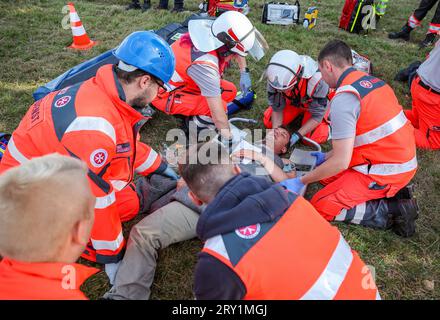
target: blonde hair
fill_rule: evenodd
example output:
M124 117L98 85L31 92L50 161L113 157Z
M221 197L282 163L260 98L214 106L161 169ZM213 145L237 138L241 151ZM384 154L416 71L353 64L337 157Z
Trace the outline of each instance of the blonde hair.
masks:
M67 238L75 224L81 220L90 218L90 198L83 195L90 195L90 188L86 177L87 171L86 165L77 159L56 154L35 158L5 172L0 178L0 255L22 261L36 262L54 261L56 254Z

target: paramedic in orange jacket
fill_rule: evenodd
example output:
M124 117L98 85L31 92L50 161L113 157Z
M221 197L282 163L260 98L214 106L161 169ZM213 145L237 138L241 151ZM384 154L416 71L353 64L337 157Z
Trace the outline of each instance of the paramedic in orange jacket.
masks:
M305 184L320 181L327 185L315 194L311 201L320 214L328 220L343 221L378 228L392 228L398 235L411 236L415 231L415 220L418 214L417 204L412 195L412 189L407 186L416 173L417 167L416 150L413 127L406 117L392 89L384 81L354 69L352 65L352 56L350 48L343 41L335 40L328 43L322 50L318 59L323 77L331 88L336 88L336 93L330 104L330 116L332 123L332 150L327 153L316 152L317 168L301 177L295 178L289 182L293 190L299 190Z
M222 78L225 70L232 60L237 61L240 71L240 88L243 93L249 92L251 85L251 81L245 58L248 53L257 59L262 59L267 48L263 38L244 14L234 11L229 11L224 13L216 19L200 19L190 20L188 24L189 33L185 34L171 46L176 58L176 69L171 79L169 91L160 91L159 95L151 104L167 114L189 116L199 128L214 127L220 132L224 142L231 142L234 138L230 129L226 112L228 103L236 98L237 90L234 84Z
M197 205L208 204L199 217L196 229L197 234L204 242L204 247L199 255L195 273L194 291L197 299L246 299L261 300L265 299L296 300L347 300L351 299L366 300L381 299L372 275L356 252L352 250L338 230L323 219L308 201L285 188L282 184L272 184L266 179L241 172L240 168L229 160L228 152L218 144L210 142L210 147L207 143L191 146L184 162L179 165L180 173L190 189L190 196ZM190 162L194 154L198 155L198 161ZM210 150L211 161L206 151ZM202 181L210 181L209 186Z
M64 300L69 299L80 300L87 299L79 288L86 278L96 273L97 269L84 266L75 263L87 244L93 224L95 199L91 191L87 176L87 168L85 164L74 158L53 154L33 159L0 175L0 254L3 258L0 263L0 300Z
M440 40L439 40L427 59L420 66L417 71L417 74L411 85L412 105L412 110L405 110L405 114L415 128L415 138L417 147L425 149L431 149L436 150L440 149L440 60Z
M13 134L0 166L0 172L25 162L31 158L55 152L78 158L87 163L92 189L96 197L95 212L95 222L92 232L90 242L83 254L84 258L105 264L111 283L124 252L125 241L122 232L121 222L132 219L138 212L141 204L132 182L135 174L147 175L153 172L177 176L162 160L154 150L139 141L139 130L146 120L138 111L154 99L160 87L170 79L174 69L174 56L168 44L152 32L132 32L113 53L121 61L116 65L104 65L97 72L96 76L86 81L52 93L33 104Z

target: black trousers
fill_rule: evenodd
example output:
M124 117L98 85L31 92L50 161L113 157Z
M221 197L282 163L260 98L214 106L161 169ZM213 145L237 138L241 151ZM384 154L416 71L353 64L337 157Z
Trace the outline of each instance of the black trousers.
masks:
M438 3L435 14L431 22L431 23L436 24L440 24L440 1L438 0L422 0L418 8L414 11L414 15L417 20L422 21L428 13L435 5L437 3Z

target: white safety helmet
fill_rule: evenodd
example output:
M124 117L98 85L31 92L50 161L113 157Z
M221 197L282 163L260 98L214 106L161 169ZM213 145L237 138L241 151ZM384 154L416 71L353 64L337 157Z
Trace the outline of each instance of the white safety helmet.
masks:
M310 79L318 70L318 63L308 56L302 56L291 50L281 50L274 54L269 63L266 69L265 75L266 75L268 82L274 89L282 91L287 90L293 87L303 78Z
M210 52L224 46L231 52L239 54L241 56L245 56L249 53L252 57L258 61L264 56L268 49L267 43L259 31L255 28L247 17L241 13L236 11L227 11L214 20L210 19L197 19L189 21L188 26L190 37L195 47L202 52Z

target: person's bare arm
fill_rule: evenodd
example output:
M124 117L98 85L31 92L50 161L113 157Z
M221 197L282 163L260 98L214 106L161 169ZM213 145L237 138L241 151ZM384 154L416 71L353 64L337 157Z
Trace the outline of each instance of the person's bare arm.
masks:
M303 136L305 136L306 135L316 128L319 124L320 123L316 120L312 118L311 118L297 131ZM273 116L274 112L272 115L272 120L273 118Z
M272 124L272 128L275 128L273 129L280 127L283 123L283 111L273 111L271 117ZM300 133L304 135L304 134L300 132Z
M348 139L332 140L333 150L326 155L326 161L318 167L305 175L301 177L301 181L305 184L307 184L331 177L347 169L350 163L352 157L354 141L354 138L346 138Z
M227 116L223 106L223 102L220 95L217 97L206 97L211 112L211 116L216 127L220 131L222 136L227 139L233 138L231 133Z
M247 149L243 149L233 154L234 157L239 158L245 158L253 160L259 162L269 174L274 182L280 182L287 179L296 177L296 174L292 176L284 172L281 168L277 166L273 160L259 152Z
M235 61L237 62L240 72L246 71L244 70L248 67L247 66L246 58L239 55L236 55Z

